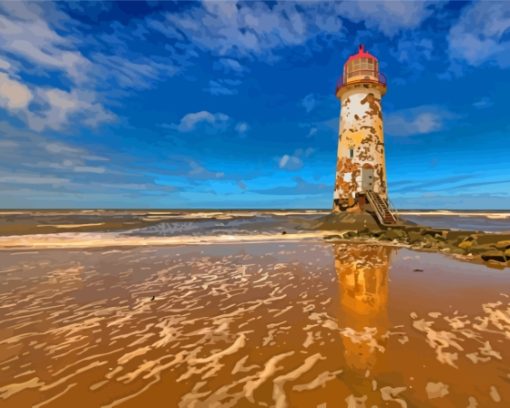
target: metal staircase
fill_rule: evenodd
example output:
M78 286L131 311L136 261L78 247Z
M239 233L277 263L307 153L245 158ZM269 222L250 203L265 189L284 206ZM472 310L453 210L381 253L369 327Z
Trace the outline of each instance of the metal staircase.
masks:
M383 225L391 225L397 223L397 219L390 210L386 201L381 198L378 194L372 191L369 191L365 193L369 202L372 206L373 210L374 210L379 221Z

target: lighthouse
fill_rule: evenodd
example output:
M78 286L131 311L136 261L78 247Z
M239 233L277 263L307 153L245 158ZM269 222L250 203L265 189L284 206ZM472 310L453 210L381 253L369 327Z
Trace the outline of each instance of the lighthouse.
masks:
M379 70L379 63L376 57L365 50L361 44L357 53L349 57L344 65L342 75L337 85L336 94L341 104L336 172L333 203L333 212L361 212L365 211L375 213L380 223L385 224L392 224L397 221L389 209L388 204L383 131L383 121L381 101L386 92L386 80Z

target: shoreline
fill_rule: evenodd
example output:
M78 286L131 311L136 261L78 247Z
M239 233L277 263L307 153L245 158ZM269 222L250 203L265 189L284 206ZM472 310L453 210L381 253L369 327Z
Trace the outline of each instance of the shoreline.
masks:
M329 242L363 243L374 245L388 245L422 251L448 254L459 260L484 264L498 268L510 266L510 232L487 232L418 225L404 219L398 224L381 226L371 213L326 213L316 210L214 211L111 211L97 210L93 211L67 212L57 211L43 215L36 211L7 216L0 214L0 251L62 249L89 249L93 248L180 245L209 245L225 243L247 243L302 241L310 239L319 239ZM448 216L454 213L439 209L426 215ZM465 213L468 217L476 213ZM501 211L494 215L502 215Z
M120 232L153 226L163 222L173 223L186 222L242 220L253 220L261 217L290 218L298 218L327 217L331 212L327 210L314 210L230 210L226 211L218 210L75 210L0 210L0 236L47 234L66 232ZM397 215L404 217L408 216L414 221L422 217L425 225L428 217L430 222L451 217L457 217L462 220L479 219L500 223L496 229L487 229L485 233L510 232L510 213L503 210L496 210L492 212L484 210L477 211L441 210L400 210ZM508 220L508 229L501 229L501 223ZM468 229L452 229L460 231ZM483 225L478 228L483 230Z
M59 250L88 250L112 248L124 249L141 247L190 246L204 246L235 244L254 244L317 241L332 244L372 245L397 248L403 248L419 252L443 254L459 261L483 265L493 268L502 269L510 267L510 234L488 234L493 242L479 246L473 244L468 248L464 248L466 244L459 246L454 243L460 239L460 243L474 242L476 238L470 239L470 235L477 235L477 239L488 235L463 231L457 239L446 240L430 235L431 229L424 228L424 235L430 238L408 242L400 229L395 229L384 231L364 231L348 230L340 231L322 230L311 232L240 235L164 236L131 236L105 232L100 234L80 233L37 234L0 237L0 252L7 252ZM498 261L502 255L506 261Z

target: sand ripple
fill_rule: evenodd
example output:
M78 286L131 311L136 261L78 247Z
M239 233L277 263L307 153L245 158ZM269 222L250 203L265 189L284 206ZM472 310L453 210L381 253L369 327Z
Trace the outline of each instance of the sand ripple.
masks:
M318 240L307 242L276 241L237 245L216 245L44 251L15 256L3 256L0 260L0 301L2 317L0 324L0 405L8 407L41 406L72 406L83 399L90 406L142 406L147 403L179 407L250 407L385 406L421 406L458 398L455 406L484 405L510 397L500 374L510 374L507 362L510 336L510 305L506 294L491 293L491 300L481 303L477 312L451 312L439 301L408 316L417 291L411 298L396 297L395 306L389 307L389 270L394 249L367 245L352 246L338 244L333 247ZM403 256L394 261L402 271L408 263ZM467 386L459 392L460 368ZM483 380L473 380L479 369Z

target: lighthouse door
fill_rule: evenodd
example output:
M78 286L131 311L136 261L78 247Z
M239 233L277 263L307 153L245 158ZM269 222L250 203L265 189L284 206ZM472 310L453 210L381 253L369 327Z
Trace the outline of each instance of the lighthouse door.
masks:
M374 171L373 168L367 167L363 167L362 170L362 190L366 192L368 191L372 191L373 190L373 186L374 180L373 175Z

